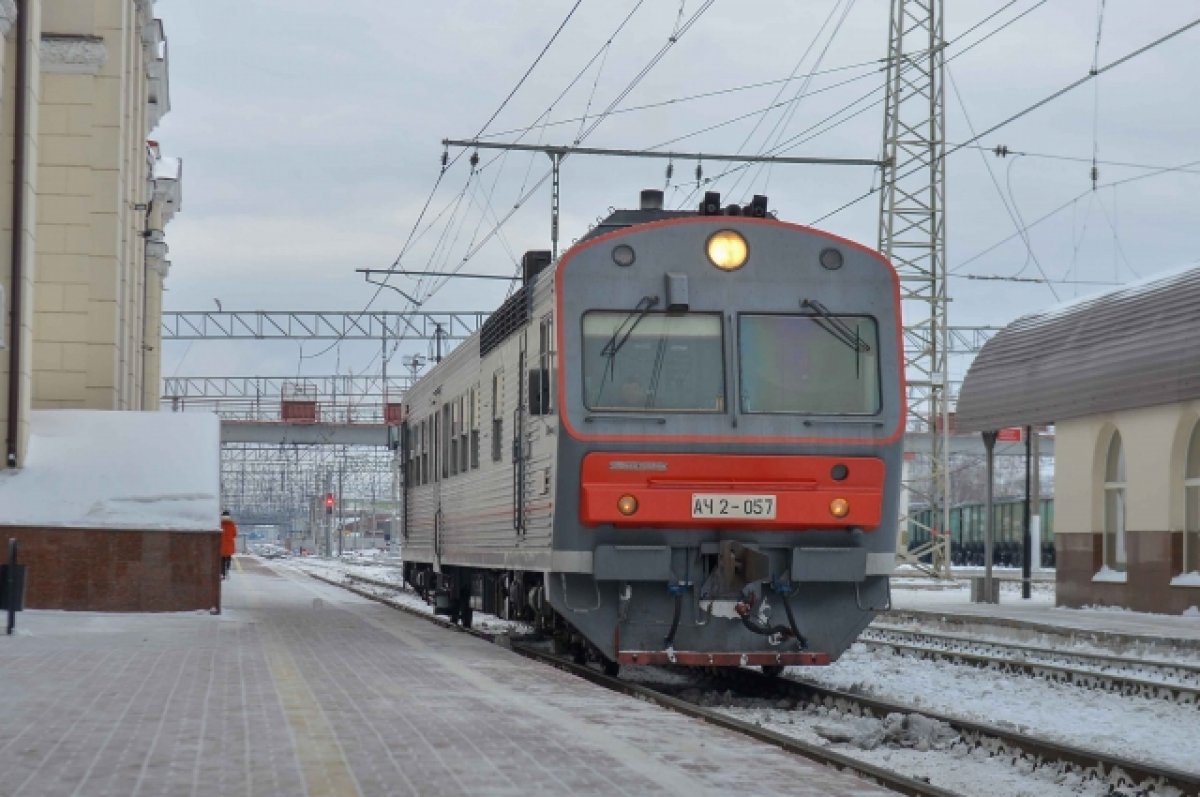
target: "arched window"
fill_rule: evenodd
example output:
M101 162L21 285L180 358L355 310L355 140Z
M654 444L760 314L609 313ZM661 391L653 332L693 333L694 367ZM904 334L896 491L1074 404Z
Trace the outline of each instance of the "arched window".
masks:
M1127 559L1126 552L1125 459L1120 434L1114 431L1106 456L1104 491L1104 526L1103 548L1105 566L1111 570L1119 572L1125 572Z
M1187 456L1185 468L1185 519L1183 549L1183 573L1200 572L1200 421L1193 430L1187 450Z

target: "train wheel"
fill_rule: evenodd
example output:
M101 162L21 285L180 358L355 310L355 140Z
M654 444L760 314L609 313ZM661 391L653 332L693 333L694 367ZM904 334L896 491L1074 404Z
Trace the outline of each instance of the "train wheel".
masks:
M782 674L784 669L783 665L763 665L761 668L763 675L771 678L775 678Z
M618 676L620 671L620 664L616 662L605 659L603 662L603 671L605 675L614 678Z
M582 665L586 665L587 661L587 648L582 644L575 644L572 649L572 659L575 664Z

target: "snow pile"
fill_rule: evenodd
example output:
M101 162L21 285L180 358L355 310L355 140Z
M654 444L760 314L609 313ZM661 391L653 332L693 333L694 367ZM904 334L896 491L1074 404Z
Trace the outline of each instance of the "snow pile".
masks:
M946 723L920 714L907 714L891 713L882 719L862 716L846 716L840 724L818 723L813 727L816 734L833 743L847 743L864 750L874 750L882 745L923 751L947 749L960 735Z
M31 429L28 455L22 469L0 471L0 525L55 527L216 531L219 527L220 426L216 414L117 411L47 410L30 412Z

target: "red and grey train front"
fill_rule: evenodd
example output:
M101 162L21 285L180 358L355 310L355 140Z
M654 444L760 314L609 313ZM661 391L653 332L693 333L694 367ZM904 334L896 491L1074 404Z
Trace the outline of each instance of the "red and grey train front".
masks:
M848 647L877 610L886 606L896 541L904 411L898 284L894 270L878 254L837 237L754 213L764 202L733 215L711 202L707 212L662 219L663 212L620 211L607 222L616 230L581 242L561 259L557 269L558 400L561 422L554 547L560 567L547 578L550 603L611 662L769 666L828 663Z

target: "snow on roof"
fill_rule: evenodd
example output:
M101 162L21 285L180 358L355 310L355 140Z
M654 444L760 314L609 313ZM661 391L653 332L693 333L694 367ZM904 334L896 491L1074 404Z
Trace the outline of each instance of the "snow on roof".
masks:
M23 469L0 471L0 525L87 528L164 529L187 531L213 531L219 529L220 424L216 414L85 410L47 410L30 412L31 429L28 454Z

